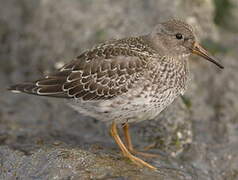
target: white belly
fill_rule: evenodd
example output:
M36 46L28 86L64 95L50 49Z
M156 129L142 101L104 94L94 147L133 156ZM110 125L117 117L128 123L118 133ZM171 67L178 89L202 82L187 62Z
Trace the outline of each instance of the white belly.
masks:
M74 109L83 114L89 116L93 117L99 120L104 121L107 123L111 123L113 121L117 123L121 123L139 121L153 119L166 107L176 98L178 94L174 93L174 91L170 89L163 92L154 92L150 91L146 93L141 94L142 89L138 88L137 90L132 93L121 96L111 100L100 101L88 102L74 101L76 102L70 104ZM138 93L140 96L138 97Z

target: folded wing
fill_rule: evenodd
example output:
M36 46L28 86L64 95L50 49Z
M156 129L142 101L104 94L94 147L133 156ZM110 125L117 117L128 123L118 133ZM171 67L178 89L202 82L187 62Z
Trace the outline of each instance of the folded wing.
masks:
M67 98L80 98L84 100L89 100L110 99L126 92L135 85L143 74L143 70L147 63L144 57L136 52L129 50L126 51L121 48L116 49L109 46L110 47L98 48L85 52L76 59L67 64L55 73L49 75L44 78L31 83L24 83L15 85L10 87L10 90L20 92L43 96L47 96Z

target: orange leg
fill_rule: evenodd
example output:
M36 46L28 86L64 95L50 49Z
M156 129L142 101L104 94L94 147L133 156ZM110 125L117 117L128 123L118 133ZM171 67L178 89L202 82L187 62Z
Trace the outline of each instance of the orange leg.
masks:
M123 129L125 138L125 142L127 147L129 151L134 151L134 149L132 144L131 137L129 131L129 125L130 124L127 123L123 124Z
M117 127L115 123L113 122L110 129L111 136L112 136L117 144L121 150L124 156L128 158L133 162L139 166L144 166L154 170L158 169L157 168L147 163L141 159L140 159L137 157L131 154L124 144L123 143L119 136L117 131Z
M129 125L130 124L127 123L123 124L123 129L125 138L126 146L131 153L136 154L137 154L148 157L158 157L158 155L154 154L152 154L141 152L135 150L132 144L131 137L129 131Z

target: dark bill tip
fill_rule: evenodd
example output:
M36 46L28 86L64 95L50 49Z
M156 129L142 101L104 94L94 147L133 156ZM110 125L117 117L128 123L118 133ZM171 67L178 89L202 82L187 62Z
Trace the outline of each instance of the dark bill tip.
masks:
M213 63L219 67L219 68L224 69L224 66L223 66L215 60L216 58L212 56L202 47L197 43L195 43L194 46L193 50L192 48L192 53L195 54L196 54Z

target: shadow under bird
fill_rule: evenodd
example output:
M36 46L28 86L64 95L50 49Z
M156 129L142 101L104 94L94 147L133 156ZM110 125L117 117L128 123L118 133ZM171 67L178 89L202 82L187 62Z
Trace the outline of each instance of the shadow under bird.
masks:
M14 92L21 92L41 96L56 97L68 99L67 102L76 110L84 115L90 116L110 124L110 132L115 141L118 145L124 156L128 158L136 164L140 166L145 166L155 170L157 168L135 156L134 154L149 155L145 153L136 151L133 147L130 136L128 123L146 120L153 119L178 96L184 93L189 82L189 65L188 59L191 54L196 54L215 64L220 68L224 68L209 53L198 44L191 26L179 20L170 20L159 24L148 34L136 37L130 37L117 40L110 40L96 46L91 49L85 51L80 55L54 73L48 75L36 81L13 85L8 89ZM124 131L125 139L125 144L121 139L118 133L117 128L117 124L121 124Z

